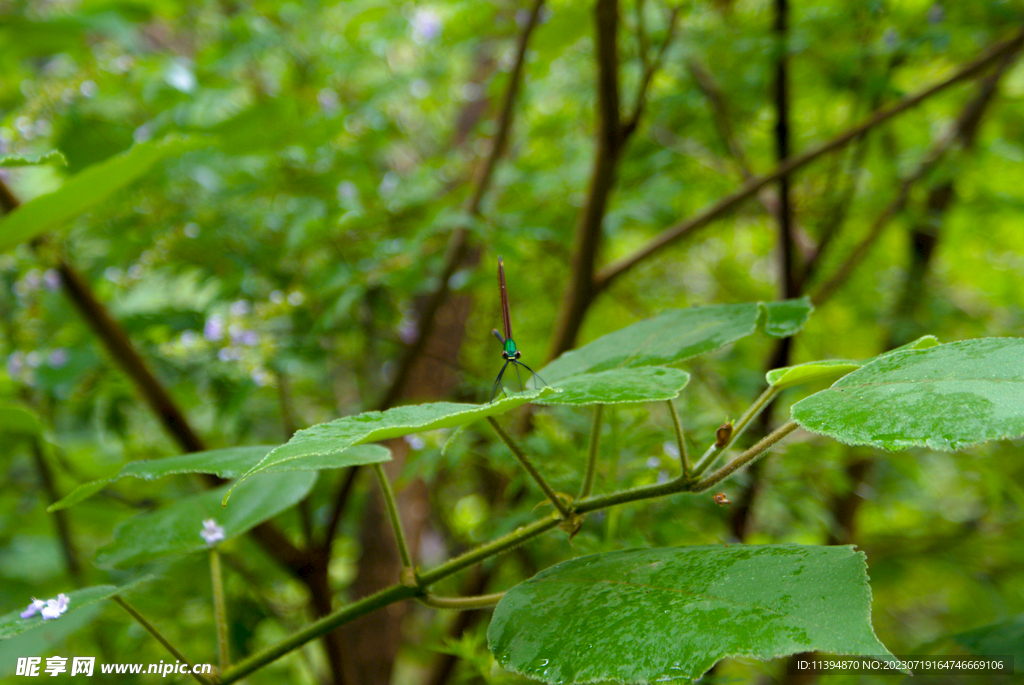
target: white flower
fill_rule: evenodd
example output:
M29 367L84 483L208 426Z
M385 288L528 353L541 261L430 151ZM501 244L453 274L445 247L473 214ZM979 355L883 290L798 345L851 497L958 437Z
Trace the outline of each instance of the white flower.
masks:
M67 610L70 599L66 594L60 593L56 599L51 599L44 601L33 598L32 603L20 614L21 618L26 619L32 617L37 613L41 614L43 620L53 619L57 618Z
M203 521L203 529L200 534L209 546L213 546L217 542L225 539L224 529L216 523L215 519L210 518Z
M415 12L411 20L412 34L414 41L420 44L423 44L432 40L439 36L443 27L443 22L440 16L435 10L428 8L419 8Z

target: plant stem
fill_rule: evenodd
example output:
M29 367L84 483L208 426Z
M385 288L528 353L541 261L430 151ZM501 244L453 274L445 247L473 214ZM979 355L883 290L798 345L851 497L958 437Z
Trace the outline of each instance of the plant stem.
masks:
M791 420L768 435L734 460L726 465L704 480L694 485L692 491L696 493L705 491L726 478L739 469L753 463L766 454L777 443L799 427L797 423Z
M380 463L374 463L373 468L381 487L384 498L399 550L401 561L404 569L409 569L413 567L411 556L402 526L393 492Z
M487 608L496 605L505 593L501 592L491 594L467 597L443 597L428 593L420 600L425 604L436 608L458 610L469 610Z
M426 598L427 603L437 602L450 604L446 608L478 608L469 603L483 601L486 596L471 598L439 598L425 593L422 589L479 562L515 547L559 525L563 521L558 515L550 515L454 558L435 568L418 575L419 587L397 584L362 599L320 619L279 643L232 666L223 673L219 683L226 685L236 681L306 643L340 626L375 610L399 601L415 597ZM791 421L775 431L728 465L703 482L694 484L681 477L667 483L639 487L578 502L572 513L581 514L625 503L658 497L681 492L700 492L711 487L740 468L756 460L787 435L799 426ZM502 437L504 431L489 419ZM462 601L463 606L454 606Z
M602 424L604 404L595 405L593 422L590 440L588 461L584 479L578 499L583 499L589 497L592 492L594 483L601 428Z
M485 559L515 547L534 537L555 527L561 522L561 518L551 515L517 529L511 533L484 544L419 575L420 582L425 587Z
M711 445L695 466L692 473L693 477L697 477L704 473L713 463L719 454L729 449L743 433L749 425L768 405L777 393L775 386L769 386L734 424L731 436L728 442L719 448L716 443Z
M688 480L690 479L690 467L685 442L684 435L679 417L676 409L672 400L668 400L667 402L673 422L676 437L679 456L682 468L682 477Z
M214 610L218 649L219 663L221 671L225 670L230 662L227 615L221 563L219 552L215 547L210 549L210 563L214 605Z
M118 595L114 595L111 599L122 607L178 660L188 665L191 672L193 664L176 648L144 617L130 604ZM196 680L204 685L212 685L212 681L204 676L193 672L192 675Z
M526 455L497 422L492 416L486 418L498 435L525 469L540 487L564 520L571 517L571 511L548 484Z
M323 617L278 643L258 653L238 662L222 673L218 685L227 685L248 675L310 641L329 632L339 626L392 603L417 596L422 591L412 587L396 584L344 607L336 612Z

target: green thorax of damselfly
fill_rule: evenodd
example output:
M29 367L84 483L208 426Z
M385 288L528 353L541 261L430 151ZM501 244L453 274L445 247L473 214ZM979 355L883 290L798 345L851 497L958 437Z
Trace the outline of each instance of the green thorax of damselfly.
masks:
M507 359L511 358L513 359L518 357L519 355L516 344L511 338L507 338L503 344L504 349L503 352L503 356Z

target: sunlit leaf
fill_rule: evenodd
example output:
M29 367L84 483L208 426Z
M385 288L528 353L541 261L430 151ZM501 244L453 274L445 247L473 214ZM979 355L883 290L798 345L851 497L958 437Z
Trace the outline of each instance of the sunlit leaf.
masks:
M206 143L199 139L174 135L162 140L138 144L124 152L87 168L72 177L57 190L26 202L0 220L0 253L47 231L57 228L90 208L99 204L144 174L162 159Z
M17 167L41 165L54 164L66 166L67 162L63 154L55 150L40 154L12 154L0 155L0 167Z
M646 402L674 399L688 382L689 374L682 370L666 367L642 367L636 368L614 369L602 372L584 374L565 378L553 383L562 392L549 398L536 401L537 404L558 405L583 405Z
M851 655L888 655L888 650L877 640L870 622L871 594L867 581L865 557L850 546L836 547L789 545L746 546L735 545L617 551L574 559L549 568L508 591L496 607L487 635L491 650L502 667L538 680L554 683L583 683L610 680L632 684L699 677L723 657L740 656L765 660L812 650Z
M792 407L792 417L806 429L832 437L846 444L866 444L890 450L919 446L942 450L957 450L974 444L1024 435L1024 338L988 338L950 343L921 350L908 349L879 357L841 379L828 389L801 400Z
M750 303L727 305L716 305L670 310L603 336L575 350L567 352L538 372L550 383L571 376L614 369L672 365L694 356L712 351L754 333L759 321L765 321L769 333L776 335L790 335L802 325L811 311L811 305L805 300L794 300L781 303Z
M227 506L222 506L222 501L232 485L227 485L178 500L162 509L137 515L122 522L115 528L113 541L98 551L95 562L102 566L125 567L160 558L174 556L203 549L207 546L200 534L203 520L211 518L224 528L226 539L232 539L293 506L308 494L318 475L314 472L300 471L275 474L263 474L239 484Z

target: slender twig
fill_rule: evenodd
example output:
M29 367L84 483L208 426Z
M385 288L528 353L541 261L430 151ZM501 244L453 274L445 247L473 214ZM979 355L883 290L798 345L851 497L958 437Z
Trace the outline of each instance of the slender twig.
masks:
M667 400L667 403L673 423L682 471L682 477L688 480L691 478L691 471L685 443L685 437L677 411L672 400Z
M644 109L651 82L655 74L662 64L665 54L675 36L677 21L680 11L680 7L673 7L669 14L667 35L659 48L655 57L652 61L647 54L646 46L641 48L641 55L644 68L638 88L632 111L625 119L622 125L622 137L626 138L637 128Z
M487 417L488 422L527 472L534 480L552 503L563 519L570 519L571 511L545 480L526 454L514 441L493 417Z
M740 469L753 463L767 454L773 446L800 426L794 421L788 421L738 457L724 466L706 479L699 482L692 488L692 492L702 492L712 487Z
M204 685L213 685L211 680L202 675L193 672L193 663L188 659L165 637L142 614L119 595L114 595L111 599L119 605L135 619L146 630L178 660L188 665L190 673L196 680Z
M899 214L906 205L913 187L931 171L962 136L964 131L974 126L984 108L988 105L1000 78L1015 61L1019 42L1015 49L1003 55L998 67L983 84L978 94L968 104L952 126L931 146L912 173L902 180L896 196L877 217L868 232L828 280L812 291L811 299L814 304L819 305L830 297L850 276L867 255L891 220Z
M220 554L215 547L210 549L210 565L213 594L215 620L219 661L219 665L222 671L228 667L230 660L228 633L228 622Z
M491 607L497 604L504 595L504 592L468 597L445 597L436 595L429 593L420 598L421 602L431 607L464 611Z
M730 448L749 426L752 421L770 404L777 392L775 386L769 386L732 426L731 435L728 441L721 444L716 441L707 449L693 469L692 476L697 477L704 473L720 454Z
M69 575L76 583L81 584L82 578L81 566L76 548L71 533L66 510L57 510L53 512L54 522ZM45 455L43 439L35 436L32 440L32 453L44 492L51 504L57 502L60 498L54 480L53 474Z
M751 179L737 190L689 218L666 229L662 233L632 254L600 270L594 281L592 291L595 295L604 290L616 279L652 255L732 211L767 185L821 157L843 147L866 132L951 86L977 75L1007 53L1016 50L1024 39L1024 31L1020 31L1011 38L992 47L942 81L902 100L898 103L875 114L864 122L801 154L789 158L770 173Z
M603 424L603 416L604 404L595 405L589 447L588 460L583 482L578 499L584 499L590 496L592 492L594 483L599 446L601 429Z
M403 568L411 569L413 565L408 545L404 534L398 509L392 489L380 463L374 463L373 469L380 484L391 524L393 528Z

